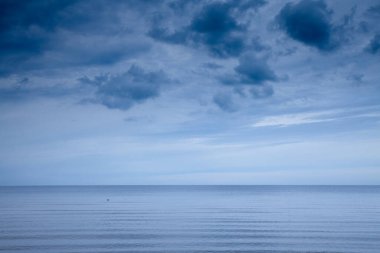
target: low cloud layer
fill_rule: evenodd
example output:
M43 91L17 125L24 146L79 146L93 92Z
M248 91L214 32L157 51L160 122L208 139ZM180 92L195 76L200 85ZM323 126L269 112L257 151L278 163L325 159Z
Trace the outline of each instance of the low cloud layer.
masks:
M111 109L125 110L152 98L159 98L164 91L160 87L174 79L180 84L173 87L173 94L179 93L181 89L188 90L190 95L181 99L192 100L195 93L200 104L214 104L226 112L235 112L254 101L277 96L278 87L293 83L299 74L293 74L308 66L309 73L326 78L330 73L320 68L325 65L332 69L338 67L345 68L347 53L359 58L359 54L375 57L379 53L380 30L374 25L378 19L379 5L353 1L343 10L336 4L320 0L305 0L274 3L263 0L220 1L216 0L204 1L113 1L97 0L89 2L79 0L43 1L2 1L0 23L0 98L10 102L12 97L48 97L54 94L66 94L70 96L78 89L84 100L102 104ZM359 80L363 85L368 73L364 71L354 76L361 76L355 79L349 69L341 69L339 78L343 80ZM83 82L91 83L92 89L82 89ZM326 54L335 52L331 61ZM28 80L27 84L20 85L20 80ZM96 83L102 77L102 83ZM308 51L309 47L317 49Z

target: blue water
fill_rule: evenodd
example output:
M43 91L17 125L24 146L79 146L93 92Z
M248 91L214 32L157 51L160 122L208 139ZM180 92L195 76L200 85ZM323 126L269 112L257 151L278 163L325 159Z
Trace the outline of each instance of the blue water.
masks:
M132 252L254 252L274 253L317 252L353 252L380 253L380 187L372 186L91 186L69 187L0 187L0 252L18 252L39 253L50 252L69 253Z

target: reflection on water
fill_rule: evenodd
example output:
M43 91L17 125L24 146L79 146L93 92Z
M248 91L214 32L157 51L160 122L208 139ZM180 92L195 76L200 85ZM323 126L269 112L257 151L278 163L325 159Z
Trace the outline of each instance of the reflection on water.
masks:
M372 186L90 186L68 187L0 187L0 252L57 252L61 253L100 252L266 252L343 252L380 252L380 187Z

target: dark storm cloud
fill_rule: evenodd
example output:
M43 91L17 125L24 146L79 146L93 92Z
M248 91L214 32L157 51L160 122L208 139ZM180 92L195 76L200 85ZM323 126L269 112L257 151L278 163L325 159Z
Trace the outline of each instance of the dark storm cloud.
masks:
M59 19L58 14L60 10L64 9L73 3L73 1L14 1L0 1L0 46L1 50L0 55L0 65L2 72L6 72L4 69L6 65L18 64L23 61L31 57L41 54L51 38L51 32L55 29Z
M380 34L376 34L372 39L368 45L365 50L370 53L372 54L376 54L380 52Z
M0 8L0 67L2 75L19 72L24 70L43 69L54 67L97 65L110 65L134 54L130 52L141 52L147 49L147 45L142 49L143 43L136 42L132 43L124 40L128 33L122 25L116 15L108 15L126 7L127 2L117 1L95 1L53 0L47 1L0 1ZM116 39L122 43L115 43Z
M206 45L212 54L219 56L235 56L240 54L244 46L244 43L242 39L232 34L233 31L241 31L244 27L239 26L236 21L231 15L231 5L227 4L216 3L205 7L201 12L200 15L194 18L189 28L194 34L194 41L199 41L203 44Z
M190 45L188 46L202 47L206 48L212 56L224 58L224 57L239 56L243 51L247 45L246 45L244 32L246 32L246 26L238 22L237 18L243 11L247 11L251 9L255 10L265 4L265 1L254 1L213 2L204 6L199 12L194 15L189 25L185 27L181 28L174 32L171 32L166 28L154 25L148 34L154 39L168 43Z
M90 85L95 87L95 97L94 102L102 104L111 109L116 109L127 110L136 103L140 103L152 98L159 97L161 86L172 82L163 71L151 71L153 72L146 71L140 67L134 65L127 71L120 75L104 75L96 76L93 80L86 77L80 79L81 83Z
M280 28L286 32L291 38L309 46L314 47L322 51L330 51L336 49L339 45L339 43L334 36L335 28L331 22L331 17L332 11L329 10L325 2L321 0L303 0L297 3L289 3L284 6L276 17L276 20Z
M69 92L53 85L63 78L68 79L82 72L90 76L105 72L117 73L123 63L130 67L130 63L124 60L131 59L143 66L160 65L165 72L150 72L136 66L119 75L101 75L91 79L82 77L81 84L87 84L82 96L92 96L92 102L103 104L109 108L127 109L136 104L160 95L162 84L171 82L165 73L171 71L176 78L190 86L202 79L220 77L221 84L214 92L213 102L224 111L235 111L238 99L251 98L259 99L271 96L275 93L270 83L279 81L277 74L281 70L273 69L268 60L275 60L283 67L283 60L289 59L290 66L303 56L295 53L299 45L281 45L278 33L274 33L266 28L276 14L276 23L290 38L321 51L330 51L339 47L343 38L340 33L348 24L353 22L354 11L348 15L342 25L332 21L332 12L323 0L305 0L271 4L266 8L261 9L267 2L263 0L238 0L234 1L202 0L181 1L167 0L137 0L119 1L95 0L91 1L77 0L56 0L20 1L0 0L0 65L1 85L6 85L1 94L3 99L20 97L55 96ZM28 84L9 86L6 81L24 77L38 77L42 80L41 85L48 84L51 88L33 87ZM372 54L378 53L379 43L379 34L368 43L366 51ZM189 78L187 66L183 66L182 55L187 55L186 64L193 65L190 73L200 73L205 76L194 75ZM378 15L378 5L367 8L367 14ZM228 95L217 91L226 89L242 91L243 96L233 92ZM172 50L173 44L182 45L181 51ZM205 55L194 54L190 49L196 49ZM169 62L178 61L178 65L173 67ZM51 73L52 79L43 79ZM71 84L79 85L73 79ZM259 8L262 13L255 15ZM231 66L238 59L237 65Z

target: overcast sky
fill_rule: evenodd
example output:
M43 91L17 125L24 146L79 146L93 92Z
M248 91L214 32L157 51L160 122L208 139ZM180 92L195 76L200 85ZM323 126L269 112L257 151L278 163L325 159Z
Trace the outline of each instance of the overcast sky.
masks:
M380 25L380 1L359 0L331 1L280 1L258 0L222 1L193 0L189 1L132 0L122 1L73 1L69 0L37 1L0 0L0 185L81 184L380 184Z

